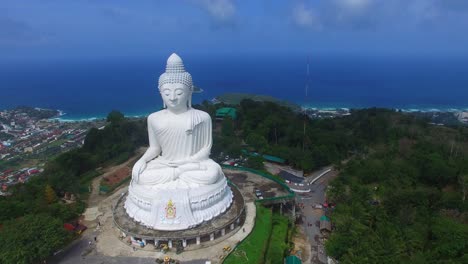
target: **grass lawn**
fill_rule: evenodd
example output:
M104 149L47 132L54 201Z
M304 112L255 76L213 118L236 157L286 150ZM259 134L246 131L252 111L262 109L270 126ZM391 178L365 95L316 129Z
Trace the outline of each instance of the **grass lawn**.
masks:
M98 176L102 174L103 173L97 170L91 170L81 175L80 176L80 189L79 187L80 198L85 201L87 201L88 198L91 191L90 187L93 179Z
M264 257L266 252L272 229L272 214L271 210L264 207L260 205L257 205L257 211L254 229L244 241L236 247L232 253L225 259L224 264L231 264L250 263L255 264L260 263L264 263Z
M272 230L268 248L266 254L266 259L265 263L278 264L284 264L284 256L285 252L288 248L288 229L289 221L287 217L275 213L274 215L273 213Z

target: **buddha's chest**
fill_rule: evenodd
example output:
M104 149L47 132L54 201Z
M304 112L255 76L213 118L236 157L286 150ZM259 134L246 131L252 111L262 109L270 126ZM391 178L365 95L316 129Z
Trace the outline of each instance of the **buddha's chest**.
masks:
M181 120L176 118L170 121L166 121L162 124L158 124L154 126L155 137L161 147L165 148L172 148L176 146L180 147L182 145L190 145L193 138L193 135L190 130L186 120Z
M178 131L183 131L187 130L189 122L187 119L185 119L178 117L175 117L166 119L162 120L159 120L155 123L153 127L156 132L167 131L167 130Z

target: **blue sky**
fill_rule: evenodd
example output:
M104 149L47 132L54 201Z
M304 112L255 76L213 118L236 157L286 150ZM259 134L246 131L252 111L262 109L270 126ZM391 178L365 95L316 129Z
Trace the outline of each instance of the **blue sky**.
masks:
M0 0L0 59L19 60L52 58L61 59L84 57L93 58L119 56L145 56L155 54L167 54L173 51L185 53L228 53L235 54L276 53L379 54L388 55L401 54L468 55L468 0L257 0L177 0L171 1L141 0Z

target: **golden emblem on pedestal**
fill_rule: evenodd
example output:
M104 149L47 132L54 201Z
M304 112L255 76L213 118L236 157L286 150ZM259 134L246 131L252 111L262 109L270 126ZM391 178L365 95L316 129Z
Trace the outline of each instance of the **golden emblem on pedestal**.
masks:
M176 216L176 208L174 204L171 199L170 199L167 204L167 205L165 209L166 213L166 219L174 219Z

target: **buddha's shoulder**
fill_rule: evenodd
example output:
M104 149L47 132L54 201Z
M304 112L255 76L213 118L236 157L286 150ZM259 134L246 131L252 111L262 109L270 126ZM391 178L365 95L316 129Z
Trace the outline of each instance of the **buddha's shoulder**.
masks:
M211 118L209 114L203 111L196 109L191 108L189 111L189 112L193 119L194 118L205 121L206 120L211 120ZM168 112L168 110L164 109L153 113L148 116L148 121L165 119L170 118L170 116Z
M148 116L148 121L164 119L165 118L167 118L167 113L164 113L168 111L167 110L163 109L165 110L162 110L152 113Z
M206 112L196 109L193 108L191 109L190 110L192 114L192 115L196 116L201 119L204 120L211 120L211 119L210 115Z

